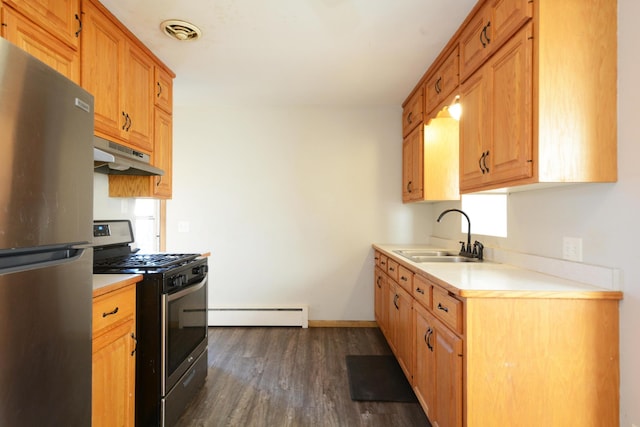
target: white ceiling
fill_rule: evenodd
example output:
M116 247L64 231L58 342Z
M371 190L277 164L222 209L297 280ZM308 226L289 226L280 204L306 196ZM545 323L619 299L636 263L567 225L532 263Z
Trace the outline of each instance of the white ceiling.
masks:
M177 74L174 97L175 105L333 105L352 106L375 105L400 105L475 4L475 0L132 0L101 0L104 5ZM200 40L182 42L168 38L158 27L164 19L183 19L196 25L204 32Z

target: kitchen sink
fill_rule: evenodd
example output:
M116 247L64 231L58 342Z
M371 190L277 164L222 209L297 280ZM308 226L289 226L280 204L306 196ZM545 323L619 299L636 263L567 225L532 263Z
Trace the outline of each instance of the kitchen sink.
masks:
M394 250L394 252L416 263L435 262L482 262L478 259L461 256L456 252L441 250L427 250L409 249L407 250Z

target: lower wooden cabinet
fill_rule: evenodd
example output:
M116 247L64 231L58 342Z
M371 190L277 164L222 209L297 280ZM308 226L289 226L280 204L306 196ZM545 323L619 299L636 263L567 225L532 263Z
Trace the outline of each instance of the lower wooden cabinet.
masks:
M135 360L136 340L135 336L136 328L135 320L136 288L134 283L125 287L94 298L93 309L92 406L92 427L133 426L135 422Z
M444 285L424 271L385 251L376 253L377 261L398 266L401 278L412 272L412 293L408 293L381 268L376 266L374 275L376 317L387 340L411 384L427 416L434 427L475 427L516 425L521 426L619 426L619 329L618 300L621 296L616 293L573 292L568 295L555 292L475 291L472 296L461 296L465 290L453 291L450 285Z

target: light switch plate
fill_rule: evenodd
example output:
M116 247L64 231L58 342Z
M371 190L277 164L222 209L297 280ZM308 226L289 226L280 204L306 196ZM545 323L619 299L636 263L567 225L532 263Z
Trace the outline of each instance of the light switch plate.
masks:
M185 233L189 232L190 226L190 225L188 221L178 221L178 232Z
M573 261L582 262L583 258L582 249L582 239L575 237L563 237L563 259Z

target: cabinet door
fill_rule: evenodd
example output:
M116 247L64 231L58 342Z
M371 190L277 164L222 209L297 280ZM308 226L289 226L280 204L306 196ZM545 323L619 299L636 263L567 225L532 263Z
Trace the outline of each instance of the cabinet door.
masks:
M129 124L125 127L126 137L130 144L148 152L153 151L154 101L154 65L150 57L130 41L126 45L127 54L125 58L124 85L123 89L126 94L124 110L128 116Z
M396 288L397 300L397 320L396 343L396 355L399 363L407 377L411 381L413 373L413 299L410 294L403 289L399 284Z
M135 331L135 324L133 320L123 323L98 337L93 339L92 376L92 427L128 426L134 427L135 364L135 342L133 338Z
M79 0L57 0L53 1L31 0L4 0L5 4L10 6L24 15L28 17L39 26L76 51L79 44L78 38L81 30Z
M485 146L489 145L486 134L486 127L491 119L491 112L489 108L488 95L482 68L461 85L461 95L462 115L460 119L460 190L477 187L482 184L486 169L482 163L485 159Z
M420 124L423 123L423 108L424 104L423 89L421 86L404 107L403 112L403 137L405 137L415 128Z
M78 52L54 37L28 19L24 18L21 14L8 7L2 8L2 36L24 50L56 70L74 82L80 83L80 60Z
M492 113L491 126L486 127L492 132L488 136L493 146L487 157L489 169L488 182L495 183L531 177L533 172L532 161L532 125L533 119L532 106L533 74L532 70L533 50L533 42L530 38L532 25L529 24L498 51L491 59L487 66L486 78L491 91L491 109Z
M388 296L389 293L385 275L380 268L375 268L374 275L374 285L375 313L375 317L379 327L386 336L386 332L388 321Z
M154 71L155 77L155 94L154 98L155 106L161 108L168 113L172 115L172 107L173 103L172 96L172 76L163 69L157 66L156 66Z
M94 125L96 133L101 133L120 139L127 123L122 101L122 84L121 80L123 73L121 69L125 60L125 35L89 1L83 1L83 26L81 50L81 84L86 90L94 95L95 120Z
M462 427L462 340L437 321L431 318L434 325L433 343L435 359L435 401L436 425L440 427Z
M162 176L153 178L153 195L159 198L171 198L172 194L172 116L156 107L154 123L155 124L154 137L153 164L161 169L166 173Z
M464 28L461 34L459 47L460 59L460 80L463 81L473 73L488 57L490 53L490 44L491 35L487 36L487 26L490 20L491 7L490 2L486 2L475 14Z
M387 322L386 335L387 341L393 352L397 355L397 340L396 336L399 320L398 311L399 307L398 302L399 296L397 295L396 288L398 285L391 280L387 278L388 291L387 318Z
M435 354L433 351L433 326L429 320L429 316L425 309L418 306L414 306L414 317L415 321L414 332L415 359L414 363L414 376L413 387L416 395L425 413L430 420L435 421L435 398L434 394L435 386Z
M458 48L456 46L438 68L434 74L429 80L425 86L425 112L429 114L447 97L448 97L459 84L459 65Z
M403 187L402 191L403 197L403 202L423 200L424 192L424 173L423 166L424 144L424 126L419 126L407 136L403 142Z

